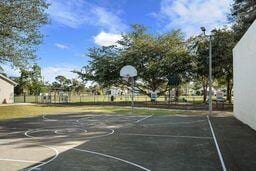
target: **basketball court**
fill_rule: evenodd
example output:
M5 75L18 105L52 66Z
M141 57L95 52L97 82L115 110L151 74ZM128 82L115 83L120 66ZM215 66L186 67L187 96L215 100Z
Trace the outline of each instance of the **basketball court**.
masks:
M130 115L102 115L83 113L74 113L70 114L44 115L40 117L1 122L0 157L0 170L82 170L99 171L116 170L120 171L143 170L147 171L152 170L223 170L223 163L228 170L253 170L256 166L255 150L256 148L256 137L255 132L232 117L218 118L210 118L223 159L222 163L208 120L206 116L181 116L151 115L146 116ZM245 143L249 146L241 146Z

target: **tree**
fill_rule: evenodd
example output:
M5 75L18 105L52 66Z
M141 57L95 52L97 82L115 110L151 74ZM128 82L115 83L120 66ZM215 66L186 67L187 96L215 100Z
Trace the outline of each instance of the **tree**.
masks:
M101 87L106 88L119 83L120 79L119 72L122 66L120 64L120 57L119 53L120 51L117 47L113 46L108 46L110 47L91 48L88 55L91 59L88 66L83 67L81 71L73 71L73 72L78 74L81 79L85 82L90 81L92 81L101 85Z
M212 31L213 37L212 43L213 45L213 63L214 73L215 77L219 79L224 79L226 82L227 100L230 104L232 102L232 98L233 78L233 53L232 51L235 46L235 34L233 30L227 29L216 29Z
M38 95L42 92L45 92L46 91L46 87L43 81L41 73L41 67L39 65L35 64L34 66L33 64L32 70L30 72L31 84L30 89L30 93L34 95Z
M0 63L3 64L8 62L17 67L24 67L36 58L35 53L36 45L40 44L42 39L42 35L40 32L40 27L48 22L47 18L46 9L49 7L45 0L1 0L0 3Z
M29 89L31 85L30 72L27 70L22 69L20 72L21 74L19 78L18 79L18 86L15 87L16 91L16 93L21 94L23 94L24 98L24 102L26 102L26 95L29 94Z
M85 91L85 85L80 81L76 79L72 79L71 82L71 91L72 91L78 95L79 95L83 92Z
M120 43L123 48L121 55L122 66L129 64L133 65L138 71L138 77L139 81L134 85L144 94L149 94L152 90L153 92L158 91L159 96L163 94L167 91L168 87L167 83L168 81L168 77L173 74L180 74L178 75L183 76L190 62L186 45L183 34L180 30L176 30L169 33L164 34L160 35L152 35L147 33L145 27L138 25L134 25L132 32L124 36Z
M65 91L71 91L71 80L65 77L66 76L59 75L56 77L55 78L56 81L52 83L52 87L57 89L61 89Z
M15 88L15 93L18 94L25 94L38 95L42 92L46 91L47 88L42 79L41 72L41 68L36 63L32 68L28 69L21 69L20 72L21 73L20 77L16 78L15 80L18 84Z
M232 84L233 76L233 57L232 50L235 45L235 39L234 32L229 29L224 28L222 29L214 29L212 32L212 42L213 54L212 58L213 62L213 75L215 79L226 79L227 99L231 104L232 98L232 94L233 82ZM205 103L207 96L209 68L209 40L204 37L200 35L190 39L189 48L190 46L190 52L193 57L193 65L194 65L192 74L194 78L194 82L200 81L202 83L204 99Z
M254 0L234 0L234 2L232 6L230 19L235 22L234 26L233 26L235 33L236 37L236 41L239 41L244 34L256 18L256 1Z
M206 102L207 96L208 83L209 67L209 44L207 40L204 36L198 35L200 36L197 36L190 38L188 46L190 50L190 54L192 57L192 62L193 68L191 74L194 80L194 82L201 82L203 90L203 102Z
M184 76L188 65L190 62L188 56L186 45L185 45L182 32L178 30L173 32L160 35L152 35L147 33L145 27L140 25L133 25L133 29L130 33L123 35L123 39L119 41L119 47L115 46L103 47L90 49L88 56L92 59L87 67L86 65L82 71L77 72L82 79L87 81L90 80L96 82L102 87L109 87L113 85L122 85L131 86L130 82L122 81L119 75L121 68L126 65L133 65L138 71L138 77L135 86L142 94L146 94L150 96L150 92L158 91L159 96L166 92L168 87L167 83L168 81L167 77L172 73L175 73Z
M179 74L175 73L174 74L170 74L168 77L168 86L170 87L169 90L169 98L172 98L170 97L171 93L170 95L171 88L174 88L172 87L176 88L175 93L175 101L178 102L178 98L180 93L179 92L179 86L182 82L181 77L180 78Z

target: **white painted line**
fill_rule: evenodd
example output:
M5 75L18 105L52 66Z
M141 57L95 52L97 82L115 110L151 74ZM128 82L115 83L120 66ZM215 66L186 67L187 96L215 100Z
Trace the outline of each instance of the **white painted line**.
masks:
M149 118L153 116L154 115L150 115L150 116L145 117L136 121L135 123L138 123Z
M223 171L226 171L227 170L225 165L223 157L218 144L214 131L210 120L208 115L207 114L207 118L210 128L214 141L217 151L219 157L222 167Z
M208 137L194 136L186 136L170 135L166 135L150 134L145 134L129 133L122 133L118 135L122 135L137 136L141 136L152 137L156 137L171 138L184 138L199 139L212 139L212 137Z
M44 127L40 127L36 129L32 129L35 131L40 130L47 130L48 128L48 131L54 131L50 129L65 128L63 129L68 128L74 128L72 124L72 127L71 125L67 125L65 126L54 126Z
M51 149L55 152L55 156L54 156L49 160L45 162L35 166L29 169L28 171L31 171L42 166L47 164L51 162L57 158L59 154L58 150L55 148L48 146L44 145L40 145L40 146L45 147Z
M74 122L79 123L79 120L77 119L64 119L60 120L47 118L44 114L42 117L44 121L56 121L69 122Z
M43 163L45 162L38 161L24 160L13 159L9 159L5 158L6 159L0 159L0 161L4 161L17 162L30 163Z
M1 131L0 136L10 135L15 134L24 133L26 131L16 131L16 132L2 133Z
M55 119L50 119L46 117L45 116L44 114L42 117L44 121L59 121Z
M68 129L64 129L60 130L60 129L54 131L55 134L61 134L62 135L66 133L64 132L65 133L60 132L63 131L72 129L74 128L66 128ZM79 128L75 128L75 129L83 131L85 133L89 132L88 131L84 129ZM67 134L69 133L71 132L67 132ZM73 133L72 131L71 133ZM81 131L81 133L82 133L82 132Z
M25 135L28 137L35 139L45 139L54 138L51 136L37 137L29 135L29 134L33 133L44 132L54 132L56 134L61 135L59 134L64 135L58 132L61 131L66 130L64 129L57 129L59 130L55 129L56 130L52 129L54 130L48 129L37 129L35 130L30 130L25 132ZM113 129L107 128L106 129L112 131L106 134L94 136L89 137L85 137L85 139L93 139L97 138L104 137L111 135L115 132ZM83 130L86 134L88 131L84 129L80 129Z
M55 153L55 155L50 159L43 163L37 165L27 170L30 171L35 170L42 166L47 164L51 162L57 158L59 154L58 150L56 148L45 145L40 145L38 146L45 147L54 151ZM25 132L25 136L29 137L30 138L37 138L35 137L34 137L30 135L29 136L29 132L33 132L30 130Z
M144 167L135 163L125 160L120 158L105 154L93 151L85 150L77 148L73 148L73 150L75 150L84 152L93 154L109 158L113 159L129 164L139 168L146 171L151 171L151 170Z
M160 125L158 126L165 125L172 125L185 124L189 124L201 122L205 122L207 120L204 119L202 120L193 121L185 122L178 122L168 123L164 123L150 124L143 124L143 125L147 126L151 126Z
M28 171L36 170L40 168L38 167L40 167L47 164L51 162L57 158L59 154L58 150L55 148L44 145L38 145L40 146L48 148L54 150L55 154L55 156L49 160L45 162L35 166L29 169ZM54 130L43 130L37 129L35 130L30 130L25 132L25 134L27 137L37 139L35 138L39 138L41 137L36 137L29 135L29 133L33 133L43 131L52 131ZM107 134L103 135L96 136L85 138L87 139L91 139L103 137L111 135L115 132L113 129L108 129L112 131L111 132ZM54 132L56 133L59 130L55 130ZM87 132L87 130L83 130L86 132Z
M113 129L108 129L112 131L111 132L107 134L104 135L94 136L86 138L84 139L92 139L96 138L105 137L111 135L115 132Z
M60 134L58 133L59 131L59 130L55 130L54 133L56 134Z
M46 132L52 132L55 130L41 129L42 130L38 129L36 130L28 130L30 131L25 132L25 134L27 137L30 136L30 138L37 139L47 138L47 139L51 137L51 136L37 137L29 135L28 136L28 132L31 134L31 133Z

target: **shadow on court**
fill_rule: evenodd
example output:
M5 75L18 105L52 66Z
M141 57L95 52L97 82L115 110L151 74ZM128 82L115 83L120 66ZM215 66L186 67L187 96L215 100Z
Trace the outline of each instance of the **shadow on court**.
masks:
M150 116L112 115L78 113L74 114L50 115L41 117L22 119L0 123L1 127L0 137L1 149L4 153L0 154L0 170L16 170L20 169L27 170L63 170L110 171L153 170L161 171L178 170L222 170L222 166L220 161L209 125L206 116L174 116L156 115ZM255 170L256 166L256 133L251 129L230 115L229 117L210 117L212 124L227 170Z

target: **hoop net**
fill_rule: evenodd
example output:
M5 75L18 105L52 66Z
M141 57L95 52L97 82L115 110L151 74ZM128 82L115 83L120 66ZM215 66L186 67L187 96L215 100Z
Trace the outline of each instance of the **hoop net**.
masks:
M131 80L131 79L130 75L125 75L127 76L123 76L122 79L127 82L130 82Z

